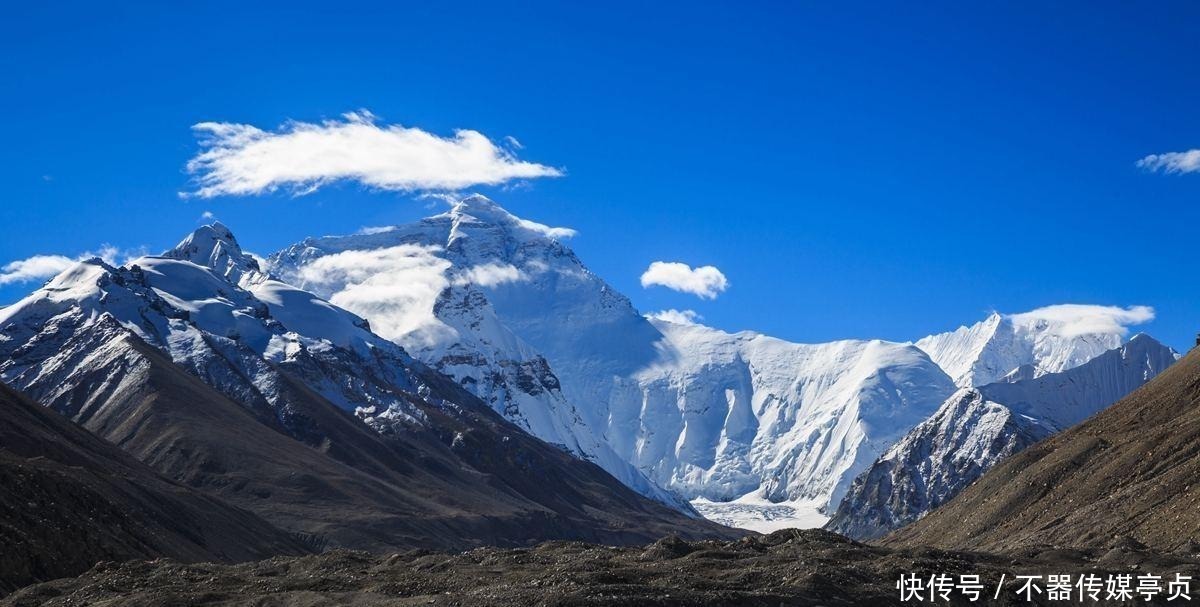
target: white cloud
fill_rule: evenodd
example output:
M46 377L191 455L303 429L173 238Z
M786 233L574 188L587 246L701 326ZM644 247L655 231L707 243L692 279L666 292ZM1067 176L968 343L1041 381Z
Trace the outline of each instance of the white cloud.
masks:
M577 235L577 231L571 228L561 227L552 227L529 220L518 218L518 223L524 228L539 232L551 238L562 240L572 238Z
M377 124L374 116L366 111L345 114L342 119L319 123L291 122L275 131L265 131L247 124L206 122L195 125L203 150L186 165L189 172L195 175L199 188L189 195L207 198L222 195L254 195L285 188L300 196L335 181L350 180L378 189L406 192L434 190L454 191L478 185L499 185L514 180L562 176L561 169L517 159L511 151L498 146L480 132L465 129L456 131L452 137L441 137L416 128Z
M200 220L210 220L214 218L214 214L210 211L206 210L200 216Z
M389 232L397 229L396 226L364 226L358 230L357 234L367 235L371 235Z
M366 251L347 251L317 258L299 269L300 287L315 291L335 304L370 320L374 332L407 348L419 349L454 340L458 333L434 316L434 306L439 295L450 284L445 274L452 264L436 255L441 248L408 244Z
M110 265L117 266L127 265L138 257L142 257L148 254L148 249L144 246L137 247L130 249L123 249L107 244L103 244L98 251L90 251L82 254L77 258L81 260L98 257Z
M654 261L640 277L641 284L645 289L656 284L673 290L693 294L701 298L712 299L728 288L728 281L722 272L714 266L704 266L692 268L685 263Z
M0 275L0 285L48 279L60 273L73 265L78 260L59 255L35 255L26 259L13 261L4 266Z
M1126 307L1077 304L1060 304L1039 308L1025 313L1010 315L1009 319L1018 324L1029 324L1041 321L1047 323L1051 332L1064 337L1072 337L1089 334L1110 334L1127 335L1130 326L1142 324L1151 321L1155 318L1155 310L1149 306L1139 305Z
M0 285L29 282L49 279L69 268L77 261L98 257L111 265L123 265L135 258L146 254L145 248L122 250L106 243L96 251L85 252L73 258L61 255L35 255L25 259L12 261L0 268Z
M695 325L704 318L695 311L688 309L682 310L669 309L651 313L646 315L650 319L685 325Z
M485 287L491 287L510 282L518 282L528 279L521 270L510 264L504 264L493 262L485 264L473 266L460 273L454 280L454 284L459 285L472 284Z
M1192 149L1184 152L1171 152L1159 154L1151 154L1137 161L1136 166L1150 171L1170 173L1190 173L1200 171L1200 149Z

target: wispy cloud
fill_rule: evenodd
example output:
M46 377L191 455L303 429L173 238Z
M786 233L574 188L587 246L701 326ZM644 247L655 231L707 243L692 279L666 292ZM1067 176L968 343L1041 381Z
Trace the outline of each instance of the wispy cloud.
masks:
M369 187L399 192L454 191L480 185L499 185L515 180L562 176L562 169L517 159L514 146L500 147L476 130L457 130L452 137L442 137L417 128L380 124L370 112L362 111L345 114L342 119L318 123L290 122L272 132L246 124L207 122L194 125L203 151L187 163L187 170L194 175L199 188L183 195L207 198L223 195L254 195L284 189L301 196L336 181L355 181Z
M454 280L454 284L459 285L473 284L484 287L492 287L511 282L519 282L529 279L519 268L507 263L490 262L485 264L477 265L467 268L458 274Z
M1127 335L1131 326L1147 323L1155 319L1155 311L1151 306L1138 305L1126 307L1079 304L1059 304L1039 308L1025 313L1010 315L1010 319L1016 324L1045 323L1049 332L1066 337L1072 337L1091 334L1108 334Z
M374 235L393 231L397 229L397 226L364 226L357 231L357 234L366 235Z
M436 255L442 250L438 247L405 244L391 247L362 251L350 250L318 258L300 268L298 278L301 287L312 290L338 305L370 320L375 332L408 348L418 349L453 340L457 335L454 329L438 320L434 314L434 306L439 295L450 284L445 274L452 264Z
M1183 152L1171 152L1159 154L1151 154L1137 161L1136 166L1153 172L1176 173L1190 173L1200 171L1200 149L1193 149Z
M670 309L650 313L646 315L650 319L685 325L694 325L704 318L695 311L688 309L682 310Z
M546 236L554 239L563 240L572 238L578 234L575 229L564 227L554 227L529 220L518 218L518 223L523 227L541 233Z
M693 268L685 263L654 261L641 276L640 281L644 288L656 285L661 286L677 291L692 294L705 299L714 299L729 286L724 274L717 268L711 265Z
M64 271L80 260L98 257L112 265L122 265L135 258L146 254L146 248L123 250L107 244L96 251L85 252L75 257L70 257L54 254L39 254L24 259L12 261L0 268L0 285L4 285L46 280Z
M4 266L0 275L0 285L27 282L38 280L45 280L60 273L73 265L78 260L59 255L35 255L25 259L13 261Z

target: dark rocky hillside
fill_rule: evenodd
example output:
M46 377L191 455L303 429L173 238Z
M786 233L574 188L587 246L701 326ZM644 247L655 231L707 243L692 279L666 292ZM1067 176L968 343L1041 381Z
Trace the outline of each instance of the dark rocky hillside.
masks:
M141 559L167 556L183 561L243 561L281 554L302 554L307 550L301 542L254 515L200 492L168 480L124 452L0 384L0 547L0 594L30 583L82 573L101 560Z
M275 426L251 409L226 397L122 328L108 326L105 331L82 332L58 349L80 358L66 382L32 385L30 394L169 477L256 513L281 528L312 538L315 546L379 550L411 548L458 549L486 545L519 546L549 539L573 539L617 544L646 542L671 533L692 537L736 537L742 533L700 519L694 519L634 493L600 469L527 435L457 386L429 370L427 380L458 403L448 411L412 395L412 402L431 422L432 431L403 426L382 434L307 387L287 370L280 370L278 387L288 404L289 427Z

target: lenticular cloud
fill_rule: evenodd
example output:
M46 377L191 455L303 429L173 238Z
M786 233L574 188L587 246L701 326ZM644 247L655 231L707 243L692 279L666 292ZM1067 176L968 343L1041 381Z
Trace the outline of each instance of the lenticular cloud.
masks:
M207 198L223 195L254 195L285 189L302 196L335 181L356 181L369 187L400 192L429 191L453 191L480 185L497 185L516 180L562 176L561 169L517 159L513 151L498 146L476 130L457 130L452 137L440 137L417 128L379 124L369 111L345 114L342 119L318 123L292 122L273 132L245 124L206 122L194 125L203 150L187 164L187 170L195 176L198 188L183 195Z
M1027 312L1009 316L1012 321L1019 324L1026 324L1040 321L1046 324L1046 331L1065 337L1073 337L1092 334L1112 334L1124 336L1128 334L1130 326L1142 324L1152 321L1155 317L1155 311L1151 306L1138 305L1125 307L1077 304L1059 304L1040 308Z

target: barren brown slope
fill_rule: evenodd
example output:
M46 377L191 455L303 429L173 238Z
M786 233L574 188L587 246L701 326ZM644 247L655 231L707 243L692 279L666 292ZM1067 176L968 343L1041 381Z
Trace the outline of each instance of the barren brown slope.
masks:
M117 448L0 384L0 548L0 594L34 582L82 573L99 561L167 556L188 561L245 561L283 554L303 554L306 550L301 542L254 515L166 479Z
M282 371L279 387L288 405L289 425L285 429L272 418L229 399L121 327L110 326L108 331L84 332L62 346L63 356L86 358L86 365L60 365L77 370L67 383L34 384L33 396L128 451L163 474L252 511L285 530L305 533L334 547L380 550L417 547L455 549L485 545L515 546L550 539L575 539L607 543L637 543L674 533L689 537L731 537L743 534L703 520L693 519L634 493L594 465L579 460L524 433L452 383L434 374L427 378L457 403L455 417L413 395L413 404L423 408L435 430L403 430L386 437Z
M1200 540L1200 350L1194 350L1151 382L1083 423L1031 447L998 465L956 498L915 523L883 539L889 545L925 545L963 549L1004 550L1043 544L1082 547L1109 545L1126 535L1155 548L1169 550Z
M1200 559L1192 555L1160 554L1134 548L1123 550L1034 550L1008 555L867 546L826 531L789 529L729 542L685 542L672 536L645 547L613 547L574 542L548 542L532 548L484 548L451 554L421 551L382 555L336 550L313 556L277 558L239 565L181 564L166 560L106 564L77 578L58 580L25 588L0 601L2 607L138 606L143 607L320 606L469 607L524 606L585 607L761 607L966 605L1054 606L1083 604L1035 592L1029 601L1020 591L1023 582L1016 575L1045 577L1047 570L1076 579L1085 573L1104 577L1137 569L1172 580L1176 574L1200 577ZM986 587L975 602L956 589L945 602L902 601L895 584L903 576L929 577L943 574L957 581L962 574L975 574ZM1154 601L1105 601L1103 605L1191 604L1186 601L1163 602L1168 593L1160 592Z

